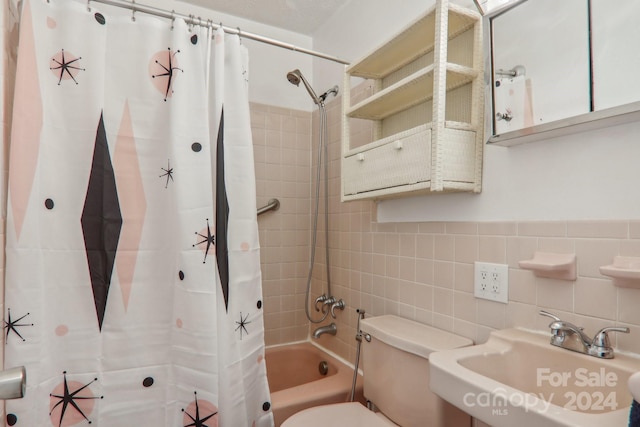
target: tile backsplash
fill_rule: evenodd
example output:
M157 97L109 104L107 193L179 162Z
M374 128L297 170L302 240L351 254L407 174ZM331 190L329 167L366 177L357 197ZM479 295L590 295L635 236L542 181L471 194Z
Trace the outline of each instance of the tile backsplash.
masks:
M368 315L396 314L471 338L478 343L484 342L492 330L513 327L522 327L545 332L550 321L537 312L543 308L581 326L591 335L603 326L616 325L628 326L632 333L613 335L612 339L619 350L640 353L640 289L615 287L610 278L599 274L599 266L611 264L615 255L640 256L640 220L469 222L377 223L375 203L367 201L340 203L340 101L328 103L329 179L329 226L330 272L333 294L345 300L348 307L337 315L338 333L336 337L321 336L320 343L351 362L355 357L356 308L363 308ZM284 147L294 131L291 122L295 116L297 145L286 148L296 150L296 155L256 154L259 204L278 195L290 206L260 221L264 282L266 339L268 345L304 339L318 325L310 325L304 315L304 299L310 247L317 137L318 115L252 104L255 148L270 151L280 126L280 144ZM473 297L473 270L475 261L509 264L509 301L506 305ZM517 262L532 258L535 251L575 253L577 257L577 281L568 281L536 277L531 271L520 269ZM324 222L322 203L320 209L318 242L312 285L312 299L326 290ZM296 169L297 186L288 185L284 175L267 177L262 170L277 161L287 169ZM271 135L271 142L265 142L264 133ZM279 194L267 194L267 186ZM369 131L358 126L358 132L365 134Z
M265 213L258 218L261 249L261 264L263 283L266 343L273 344L304 340L308 333L308 325L304 320L304 292L310 252L311 136L312 117L310 113L251 103L251 124L253 137L256 180L257 206L264 206L272 197L280 200L280 210Z
M370 315L396 314L438 327L470 338L479 343L484 342L492 330L513 327L521 327L548 332L549 319L539 315L538 310L544 309L583 327L590 336L604 326L615 325L628 326L632 333L615 335L617 349L640 353L640 316L637 309L640 304L640 289L614 287L610 278L600 275L598 268L611 263L615 255L640 256L640 240L633 237L631 231L636 225L636 221L567 222L425 223L370 224L370 231L344 231L359 234L360 244L337 248L352 264L346 273L334 275L345 280L339 283L335 294L344 298L349 308L340 318L338 340L325 340L324 345L351 360L355 346L354 308L364 308ZM504 263L509 265L509 303L505 304L474 298L473 293L474 261ZM518 261L532 258L535 250L577 254L577 281L569 281L536 277L533 272L518 268ZM358 236L339 241L358 242Z

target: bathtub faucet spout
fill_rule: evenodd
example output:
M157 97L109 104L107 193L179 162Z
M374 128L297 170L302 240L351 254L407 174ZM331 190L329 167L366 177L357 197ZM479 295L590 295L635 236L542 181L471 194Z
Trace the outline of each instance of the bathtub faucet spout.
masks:
M337 331L337 327L335 323L331 323L330 325L323 326L318 328L314 331L313 336L317 340L321 335L325 334L336 335Z

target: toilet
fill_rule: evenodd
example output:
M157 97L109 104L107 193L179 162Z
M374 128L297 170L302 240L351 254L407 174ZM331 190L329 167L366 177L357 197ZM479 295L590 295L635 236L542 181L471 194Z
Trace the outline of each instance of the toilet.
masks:
M400 426L405 427L467 427L471 425L470 416L442 399L429 390L429 356L432 352L468 346L474 344L471 340L445 331L392 315L365 318L361 322L361 329L364 335L362 351L362 366L364 373L364 397L375 407L375 412L356 402L326 405L310 408L294 414L283 423L281 427L355 427L359 426L374 427Z

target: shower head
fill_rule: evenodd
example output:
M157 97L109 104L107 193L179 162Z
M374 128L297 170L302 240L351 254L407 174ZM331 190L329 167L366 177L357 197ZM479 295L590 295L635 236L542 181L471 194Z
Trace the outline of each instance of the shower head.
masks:
M320 105L322 101L316 94L312 88L302 74L298 68L294 70L287 73L287 78L289 82L299 87L300 81L302 81L304 85L314 102L314 103Z
M301 73L297 68L296 70L288 72L287 74L287 78L290 83L299 86L300 81Z

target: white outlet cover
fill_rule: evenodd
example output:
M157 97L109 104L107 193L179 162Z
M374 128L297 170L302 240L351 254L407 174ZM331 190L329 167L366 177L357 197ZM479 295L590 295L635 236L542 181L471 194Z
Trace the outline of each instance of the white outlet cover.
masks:
M508 265L504 264L485 263L481 262L474 262L474 296L480 298L508 304Z

